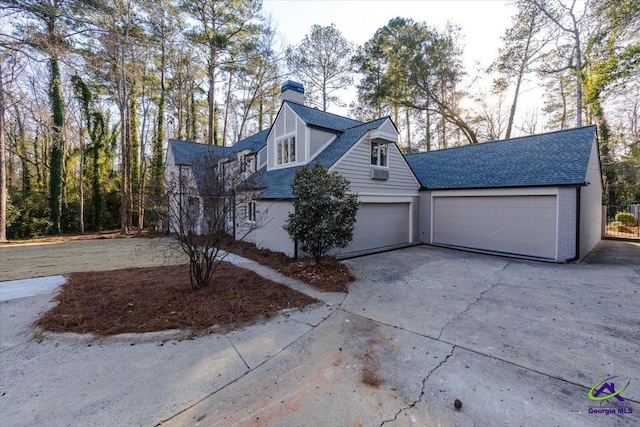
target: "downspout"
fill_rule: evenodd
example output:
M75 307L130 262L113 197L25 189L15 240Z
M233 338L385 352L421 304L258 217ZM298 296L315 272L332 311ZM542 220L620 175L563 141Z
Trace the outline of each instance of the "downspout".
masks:
M575 241L575 256L572 258L566 260L566 262L570 262L575 261L579 259L580 249L580 226L581 214L580 216L581 208L581 186L576 186L576 210Z

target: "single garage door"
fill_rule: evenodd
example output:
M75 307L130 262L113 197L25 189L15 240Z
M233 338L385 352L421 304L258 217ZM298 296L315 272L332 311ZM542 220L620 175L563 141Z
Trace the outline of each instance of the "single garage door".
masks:
M433 234L432 243L511 254L552 259L556 259L556 196L472 196L468 197L433 197Z
M340 254L344 254L363 251L373 250L395 245L405 244L409 242L409 203L362 203L359 208L356 219L353 240L346 248L340 250Z

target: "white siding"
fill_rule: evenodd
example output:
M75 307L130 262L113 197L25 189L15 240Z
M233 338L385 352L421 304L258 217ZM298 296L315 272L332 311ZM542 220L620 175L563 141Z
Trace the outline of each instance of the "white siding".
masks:
M332 132L325 131L317 129L309 129L309 159L315 157L323 147L336 138L336 134Z
M601 239L602 203L602 194L603 190L602 186L599 155L597 144L597 140L594 139L586 175L586 182L590 183L585 187L581 187L580 206L581 206L580 219L580 259L585 257Z
M257 206L257 212L258 224L257 228L254 232L253 241L258 248L267 248L273 251L282 252L289 256L294 256L294 242L283 228L290 212L294 212L292 203L283 201L258 201Z
M420 242L420 201L419 197L414 197L411 206L411 223L412 229L411 242L416 243Z
M343 176L351 183L351 190L356 193L375 194L418 195L418 190L420 186L395 143L390 143L388 152L389 176L387 180L371 180L371 145L369 137L364 137L354 147L333 166L329 169Z
M306 125L288 105L284 104L277 116L267 139L267 166L269 170L274 168L294 166L305 163L306 154L307 137L306 132ZM296 139L296 162L285 166L275 166L276 141L287 135L294 135Z
M257 157L257 170L259 170L266 165L267 161L267 148L265 147L259 151Z
M397 134L397 130L389 120L387 120L377 129L385 133L392 134Z
M576 212L576 187L563 187L558 190L558 253L557 257L558 261L564 261L572 259L576 256L576 221L577 217Z
M419 241L422 243L427 244L431 243L430 237L431 235L431 191L420 191L419 212Z

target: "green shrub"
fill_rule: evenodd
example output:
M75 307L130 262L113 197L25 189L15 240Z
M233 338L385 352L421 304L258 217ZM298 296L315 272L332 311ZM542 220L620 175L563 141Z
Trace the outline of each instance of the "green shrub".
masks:
M26 239L44 236L51 232L53 224L49 219L49 214L47 198L42 194L35 192L10 194L10 207L8 208L7 235L9 239Z
M615 216L615 221L623 224L628 226L632 226L636 224L636 220L635 216L631 213L627 212L617 212Z
M298 170L295 174L291 188L294 196L294 212L290 214L284 228L293 239L298 241L302 250L312 254L317 264L331 248L345 248L352 239L355 221L359 203L357 195L350 192L349 182L343 177L333 172L329 172L319 163L312 166L307 165Z

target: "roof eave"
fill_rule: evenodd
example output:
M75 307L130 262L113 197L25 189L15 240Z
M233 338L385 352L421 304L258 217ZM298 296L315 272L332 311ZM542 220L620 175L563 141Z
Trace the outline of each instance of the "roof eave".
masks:
M528 188L558 187L577 187L590 185L585 182L579 182L577 183L544 184L515 185L493 186L467 187L441 187L433 188L435 187L422 186L419 191L440 191L463 190L478 190L501 189Z

